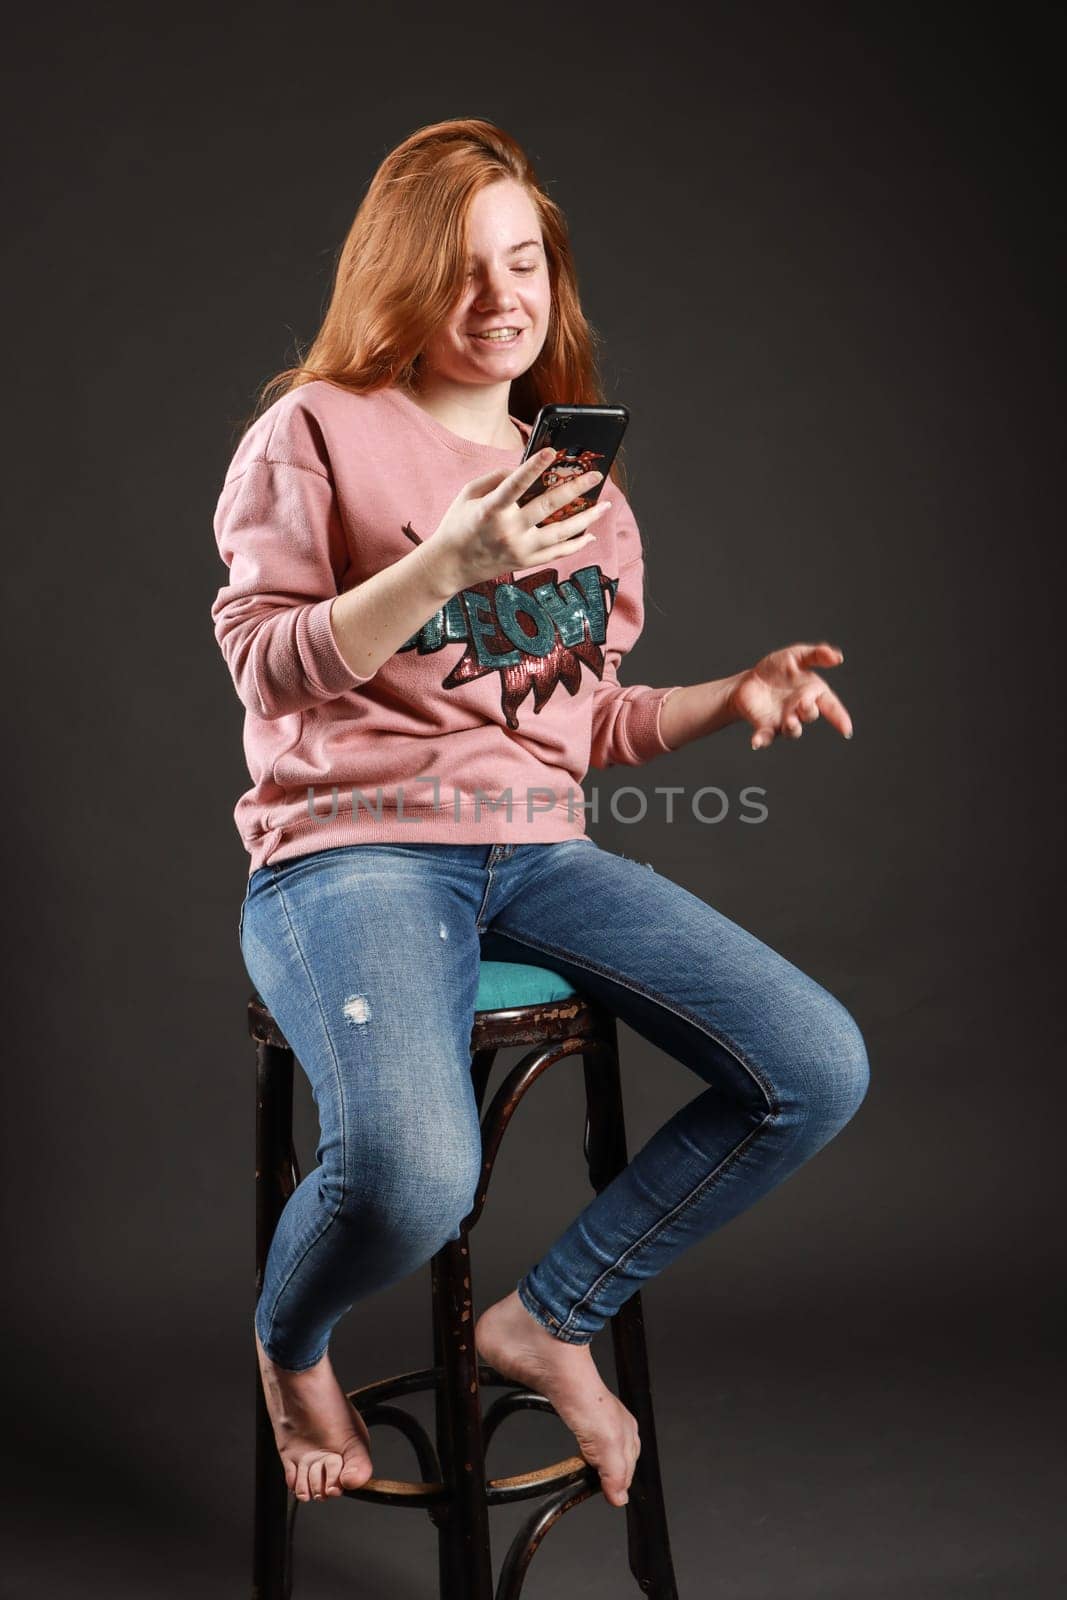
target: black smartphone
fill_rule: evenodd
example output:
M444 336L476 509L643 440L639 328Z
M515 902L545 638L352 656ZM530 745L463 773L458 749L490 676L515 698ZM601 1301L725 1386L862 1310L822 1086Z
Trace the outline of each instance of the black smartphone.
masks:
M576 478L591 470L603 473L601 481L537 525L542 526L565 520L596 503L608 480L608 474L629 423L629 410L623 405L550 404L542 407L536 417L523 458L528 459L551 445L556 456L516 502L521 506L569 478Z

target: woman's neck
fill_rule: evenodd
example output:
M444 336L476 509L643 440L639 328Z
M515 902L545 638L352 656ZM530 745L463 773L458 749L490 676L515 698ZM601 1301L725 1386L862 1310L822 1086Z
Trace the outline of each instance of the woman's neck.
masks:
M423 377L416 388L409 386L406 391L413 402L452 432L475 443L506 449L524 445L525 441L519 430L511 420L508 411L510 384L488 387L457 384Z

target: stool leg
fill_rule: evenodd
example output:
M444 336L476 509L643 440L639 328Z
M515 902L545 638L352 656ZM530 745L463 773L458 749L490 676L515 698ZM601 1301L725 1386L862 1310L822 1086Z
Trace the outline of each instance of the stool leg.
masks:
M433 1355L438 1380L435 1386L435 1431L442 1481L448 1483L454 1480L453 1467L454 1453L449 1442L450 1416L445 1374L439 1305L442 1293L442 1279L436 1255L430 1262ZM455 1535L456 1521L451 1502L431 1509L429 1514L438 1532L439 1600L457 1600L463 1593L462 1553Z
M256 1169L256 1297L261 1290L267 1254L281 1211L293 1187L291 1162L292 1128L293 1053L261 1042L257 1046ZM256 1377L253 1600L290 1600L292 1585L292 1533L297 1501L290 1498L267 1409L257 1360Z
M497 1053L497 1047L489 1047L472 1051L472 1059L471 1074L478 1111L482 1112L484 1099L489 1078Z
M642 1590L654 1600L679 1600L671 1554L651 1395L649 1368L640 1293L633 1294L612 1320L612 1339L620 1398L637 1419L641 1445L626 1507L628 1526L628 1555L630 1567Z
M449 1505L439 1524L440 1600L493 1600L493 1579L477 1359L473 1335L474 1313L467 1228L463 1226L458 1240L448 1241L432 1259L435 1350L439 1358L438 1450L444 1481L452 1488Z
M635 1291L610 1321L619 1397L637 1420L641 1444L626 1506L629 1566L641 1590L653 1600L679 1600L672 1562L653 1411L648 1357L640 1293ZM605 1031L602 1047L583 1053L587 1100L585 1151L591 1183L598 1194L627 1164L624 1110L620 1083L616 1025L613 1017Z

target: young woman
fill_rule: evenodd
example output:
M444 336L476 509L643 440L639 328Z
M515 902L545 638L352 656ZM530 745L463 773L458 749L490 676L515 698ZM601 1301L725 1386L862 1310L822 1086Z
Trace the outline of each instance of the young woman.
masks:
M588 837L581 784L590 766L639 765L739 720L751 724L754 750L822 716L847 738L851 719L818 671L843 659L829 643L790 645L726 679L664 688L620 685L616 670L643 623L642 539L614 472L598 505L557 523L548 519L597 479L589 473L516 506L549 457L520 462L539 405L601 400L590 329L581 312L564 220L514 140L486 121L462 120L421 128L386 157L353 221L323 325L303 364L274 378L227 471L214 526L230 579L211 608L217 638L246 711L245 748L253 784L234 811L251 863L239 934L245 967L309 1075L321 1123L318 1163L288 1200L272 1243L254 1324L264 1391L290 1489L300 1501L335 1496L372 1476L369 1432L342 1392L327 1355L331 1331L345 1311L429 1261L472 1209L482 1154L468 1055L481 956L554 968L705 1083L475 1326L481 1358L551 1399L614 1505L624 1505L640 1444L635 1420L598 1375L589 1342L640 1284L783 1181L853 1117L869 1082L864 1038L845 1007L790 962L680 886Z

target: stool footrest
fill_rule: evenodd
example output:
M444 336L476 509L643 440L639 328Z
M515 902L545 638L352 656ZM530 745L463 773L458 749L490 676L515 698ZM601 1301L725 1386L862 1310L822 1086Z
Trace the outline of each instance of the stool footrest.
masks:
M400 1374L348 1391L346 1396L371 1428L378 1422L399 1427L412 1441L424 1469L429 1459L437 1467L436 1456L420 1423L398 1408L381 1403L397 1395L439 1389L444 1380L444 1368L436 1366ZM539 1468L485 1481L487 1504L507 1504L583 1484L589 1493L601 1489L598 1471L577 1454ZM398 1480L373 1476L358 1488L344 1490L345 1497L395 1505L432 1507L448 1503L452 1493L441 1480ZM499 1397L494 1403L491 1434L507 1414L519 1409L538 1409L557 1415L550 1402L484 1364L479 1365L479 1384L510 1387L515 1393Z

